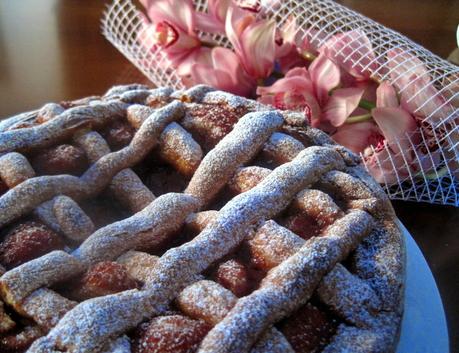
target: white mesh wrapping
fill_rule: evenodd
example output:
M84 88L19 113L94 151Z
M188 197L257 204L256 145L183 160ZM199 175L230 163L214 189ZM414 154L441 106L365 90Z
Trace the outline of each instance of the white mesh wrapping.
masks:
M371 42L375 55L372 59L365 55L351 55L359 52L363 46L358 39L335 53L345 60L352 62L353 66L370 70L373 77L380 81L387 80L396 85L398 80L403 80L404 76L418 66L407 53L418 58L427 69L428 77L419 78L431 80L436 90L436 95L427 94L428 87L419 89L413 94L412 99L419 95L421 104L415 107L415 111L429 110L422 124L426 126L418 132L417 139L420 143L414 144L410 136L405 137L411 146L411 150L402 150L402 157L407 168L401 168L393 163L394 154L387 153L387 160L377 160L376 165L392 166L397 181L382 185L392 199L410 200L459 206L459 108L459 68L442 59L400 34L330 0L282 0L274 9L264 4L263 14L275 19L279 26L283 25L291 14L295 16L303 36L308 38L313 47L319 47L334 34L358 29L367 35ZM102 30L107 39L152 81L156 86L169 86L179 90L185 87L174 69L170 67L165 56L160 50L148 50L138 41L143 32L140 11L130 0L115 0L107 9L102 20ZM211 37L218 45L229 46L225 37L212 35ZM195 5L198 10L206 11L206 0L196 0ZM391 58L392 63L388 62L387 53L397 48L399 53ZM407 165L408 155L414 156L415 170ZM411 87L407 84L398 88L399 93ZM209 40L209 34L200 33ZM435 103L434 110L429 103ZM273 1L261 2L267 4Z

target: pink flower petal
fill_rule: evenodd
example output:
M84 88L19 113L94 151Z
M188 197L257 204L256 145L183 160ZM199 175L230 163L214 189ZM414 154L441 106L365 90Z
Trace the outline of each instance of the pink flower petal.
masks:
M195 13L196 23L196 28L202 31L210 33L215 33L224 34L225 29L224 24L208 13L197 12Z
M191 75L191 68L194 64L198 63L205 66L211 66L212 64L211 53L211 49L206 47L199 47L193 51L184 58L178 62L176 66L177 68L177 73L181 76L187 76Z
M401 108L387 107L382 108L374 108L372 111L372 115L386 139L390 147L396 152L401 152L410 149L411 145L407 137L408 136L413 136L416 132L418 128L415 120L408 112Z
M310 79L309 74L305 68L294 68L287 72L284 78L277 80L272 86L264 87L257 87L257 95L268 95L292 90L298 91L303 93L308 91L308 94L313 94L313 87L312 82Z
M432 121L440 121L453 113L454 107L449 103L447 103L446 98L440 94L433 84L428 70L425 64L420 59L403 49L397 48L388 52L387 57L387 64L389 68L389 72L392 82L400 93L400 100L403 107L414 115L423 119L428 118Z
M271 20L261 20L249 26L241 35L241 41L244 55L242 63L247 72L252 76L256 78L265 78L269 76L273 70L275 57L275 22Z
M240 39L240 37L245 29L247 27L255 21L255 17L251 14L249 14L245 11L235 6L229 6L228 11L225 23L225 30L226 34L236 53L241 57L243 52L242 45Z
M189 0L158 0L154 1L148 1L146 4L147 13L149 17L153 22L157 23L165 21L177 28L180 31L193 35L194 34L195 26L194 10L192 2Z
M213 17L214 17L223 23L224 23L226 18L227 12L229 7L232 2L231 0L208 0L208 5L209 13L213 15Z
M275 49L276 51L275 57L277 62L280 66L281 72L285 73L292 68L296 66L304 66L305 61L300 55L298 50L299 36L299 30L294 16L290 16L287 20L283 27L278 31L277 36L279 37L276 41L276 45Z
M333 88L337 87L340 81L340 70L338 66L323 53L321 53L311 64L309 67L309 73L314 84L317 96L321 105L324 105L328 98L329 93Z
M407 85L401 95L401 104L403 108L422 119L429 118L430 121L439 122L453 114L454 110L453 106L438 91L431 82L427 83L423 83L423 81L413 75L411 83Z
M370 121L366 122L351 124L345 124L338 128L337 132L331 136L336 142L346 147L355 153L359 153L364 151L367 147L373 143L378 139L381 140L382 138L380 131L376 124Z
M347 71L353 76L359 79L364 80L369 78L372 72L376 71L379 67L370 41L366 34L360 30L351 31L337 34L331 37L319 48L319 52L323 52L335 61L339 65Z
M198 12L200 11L195 12L196 22L198 28L203 31L213 33L217 33L224 34L225 28L225 22L228 9L231 3L231 0L208 0L208 13Z
M343 89L338 89L333 92L324 109L323 115L323 119L330 122L333 126L337 127L342 125L350 115L357 107L359 103L364 92L364 90L359 88L341 88Z
M285 78L287 78L297 76L301 76L309 80L311 79L309 73L305 67L295 67L290 70L285 74Z
M256 21L254 16L249 12L241 9L235 6L229 6L225 27L227 36L233 46L236 53L239 57L243 66L249 75L255 78L264 78L270 75L273 69L274 65L276 47L275 40L275 22L272 20L262 20Z
M414 174L408 161L405 161L407 153L405 153L403 157L401 153L394 153L387 144L375 153L365 158L365 165L377 182L382 183L386 183L389 185L393 185L402 182Z
M210 55L211 61L209 64L205 59L202 64L199 61L195 64L191 66L191 75L193 83L202 83L207 84L216 88L236 94L245 96L250 95L255 87L255 81L246 74L245 74L238 57L230 49L219 47L212 48Z
M197 83L201 83L205 84L221 89L227 89L233 86L233 82L231 76L226 72L221 70L217 70L210 66L199 64L194 64L191 68L191 73L193 80Z
M412 80L411 76L414 75L420 79L419 85L423 85L428 84L431 80L428 70L423 62L406 50L399 48L388 50L387 57L387 65L389 69L389 74L393 83L399 91L409 84Z
M377 107L399 107L399 103L397 95L395 90L392 85L388 82L384 80L379 86L376 91L376 103Z
M234 52L229 49L221 47L216 47L212 49L212 59L214 67L217 69L223 70L229 73L233 80L234 85L238 85L241 86L241 91L246 92L244 95L248 95L254 88L255 84L255 80L246 73L242 66L240 61L238 57Z

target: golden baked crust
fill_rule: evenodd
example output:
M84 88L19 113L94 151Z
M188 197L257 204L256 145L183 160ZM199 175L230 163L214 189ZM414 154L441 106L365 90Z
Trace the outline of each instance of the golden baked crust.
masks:
M341 321L333 336L319 347L325 352L390 352L395 350L403 307L404 261L404 243L389 201L382 190L358 163L358 158L344 148L335 144L323 133L308 126L300 113L274 110L250 100L200 86L176 92L166 88L152 89L140 85L116 86L101 97L92 97L75 102L45 105L41 110L24 114L0 123L0 180L10 189L0 196L0 230L32 215L65 239L67 248L53 251L10 269L0 279L0 293L5 303L27 319L44 336L33 343L30 352L75 352L130 351L130 340L124 335L145 321L168 313L171 304L184 315L204 321L212 327L198 347L200 352L294 352L294 347L276 325L314 298ZM82 275L99 264L117 261L141 287L75 302L70 289L63 290L59 285ZM89 165L81 175L35 175L33 155L65 141L84 151ZM255 268L263 270L263 278L254 286L225 289L208 270L223 265L230 255L236 258L228 266L238 266L238 253ZM100 227L81 205L102 193L109 194L129 214L119 221ZM153 178L154 187L142 174L152 154L187 180L183 188L168 177ZM131 124L125 131L119 122L113 130L120 137L113 153L103 136L113 133L105 129L116 121ZM15 322L0 309L0 333L11 331ZM128 145L123 144L133 127L135 131ZM177 233L194 235L175 240ZM151 190L163 190L158 198ZM310 227L297 222L311 220ZM174 187L180 192L165 192Z

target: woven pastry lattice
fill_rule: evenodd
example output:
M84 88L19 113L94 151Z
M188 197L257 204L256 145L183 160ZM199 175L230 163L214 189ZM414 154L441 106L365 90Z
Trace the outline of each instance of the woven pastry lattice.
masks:
M152 317L167 317L171 303L176 303L183 313L206 322L210 330L200 345L199 352L294 353L290 343L279 330L270 326L304 305L317 292L320 302L336 311L340 317L339 326L319 345L327 352L345 351L358 345L361 351L393 352L402 315L404 278L404 245L388 198L358 162L358 158L334 142L325 134L308 126L302 113L275 110L250 100L200 86L183 91L134 85L111 88L104 96L46 105L38 111L21 114L0 123L0 179L4 185L0 198L0 230L24 233L24 219L31 217L58 234L65 247L39 249L31 243L25 258L22 241L19 247L5 246L15 233L6 234L0 253L0 307L0 335L7 335L14 345L31 346L29 353L65 351L70 353L130 352L131 342L125 334ZM115 261L139 282L139 286L119 289L114 292L86 292L76 279L86 275L102 264ZM62 140L83 151L88 160L87 168L78 175L43 173L44 165L50 167L50 157L44 162L37 159ZM219 277L218 272L230 272L236 261L258 273L255 288L233 287ZM112 208L126 212L100 226L95 224L103 215L85 207L85 201L108 198L114 206L104 206L105 214ZM114 151L114 139L124 134L107 134L105 128L121 125L134 130L125 145ZM15 321L17 314L29 318L24 328ZM17 313L11 317L3 308L3 302ZM6 340L2 337L0 349L4 349ZM216 117L225 116L226 124ZM168 251L160 250L166 243Z
M414 113L422 117L422 127L416 133L416 139L408 135L401 140L396 141L399 146L412 146L407 149L402 147L398 153L380 153L376 160L377 168L387 175L395 175L395 181L385 180L382 186L392 199L408 200L459 206L459 129L457 125L458 118L459 84L459 68L438 57L400 34L330 0L289 0L280 2L274 9L266 5L263 13L276 19L281 27L293 13L301 29L314 47L319 47L333 35L359 28L370 39L374 53L370 58L366 53L359 56L354 54L365 51L358 40L346 42L334 54L352 62L354 67L370 70L374 78L380 81L389 80L397 89L399 94L410 91L421 82L432 83L415 90L408 102L414 105ZM179 89L184 88L184 84L173 68L169 65L166 56L159 50L147 50L139 43L138 38L144 36L139 9L129 0L116 0L107 9L102 21L102 30L107 39L135 65L157 86L169 86ZM421 64L426 66L425 74L411 82L406 78L418 69ZM230 47L225 37L213 36L216 44ZM206 11L206 0L196 0L195 5L198 10ZM388 58L389 51L397 53ZM420 60L413 62L413 56ZM387 145L382 147L388 149Z

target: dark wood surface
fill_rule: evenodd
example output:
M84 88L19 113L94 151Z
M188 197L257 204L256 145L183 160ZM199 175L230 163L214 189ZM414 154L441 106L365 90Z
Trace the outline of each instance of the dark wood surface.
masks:
M102 93L112 85L145 80L137 70L103 38L99 31L104 2L92 0L0 0L0 119L16 113L36 108L47 102L74 99L89 95ZM394 202L397 214L419 244L435 276L443 299L449 325L452 352L459 351L459 262L459 209L448 207L402 202ZM340 2L406 35L442 57L446 57L456 47L455 30L459 20L459 1L396 0L344 0Z

